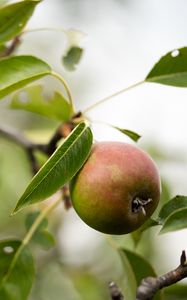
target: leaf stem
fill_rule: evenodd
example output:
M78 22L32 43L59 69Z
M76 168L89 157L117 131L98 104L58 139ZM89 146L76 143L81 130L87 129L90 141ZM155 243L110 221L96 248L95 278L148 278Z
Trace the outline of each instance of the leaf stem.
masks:
M84 114L93 109L99 105L102 104L107 101L111 99L112 98L117 96L134 88L138 86L139 86L145 82L146 81L142 81L138 82L132 85L117 92L111 95L99 100L92 105L88 107L88 108L83 111L83 115Z
M59 74L54 71L51 71L51 75L59 80L63 85L66 91L67 95L69 99L69 101L73 111L74 114L75 112L75 111L73 99L71 94L70 89L67 83L63 77Z
M46 27L42 27L40 28L28 29L22 32L22 36L24 34L37 32L44 31L50 31L61 32L65 34L67 33L67 30L66 30L62 28L54 28Z
M0 287L0 289L3 285L8 279L11 274L11 273L14 268L21 253L25 247L26 246L27 246L35 232L42 221L46 216L48 216L53 209L58 206L58 204L62 201L62 197L58 198L57 197L56 201L52 202L51 205L47 206L40 214L36 219L29 230L26 235L16 252L14 257L13 258L8 270L1 283Z

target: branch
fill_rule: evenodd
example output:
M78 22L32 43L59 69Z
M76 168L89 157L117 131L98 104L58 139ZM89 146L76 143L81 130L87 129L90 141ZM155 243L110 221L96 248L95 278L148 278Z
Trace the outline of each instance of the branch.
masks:
M10 45L6 47L6 49L1 53L0 54L1 59L2 57L6 57L9 56L14 53L14 52L19 45L21 41L20 42L20 37L18 36L16 37L12 40Z
M117 285L116 283L112 282L110 282L109 285L110 295L112 300L125 300L123 295L121 291Z
M172 285L181 280L187 277L187 267L186 254L183 250L181 256L180 260L180 264L176 269L165 274L159 277L153 278L155 277L148 277L142 280L141 284L140 285L137 290L137 293L136 300L151 300L158 290L162 289L168 286Z
M53 154L53 153L56 149L57 148L57 144L61 138L66 138L70 133L73 129L75 125L74 124L73 122L69 121L70 122L63 123L60 125L52 136L48 143L49 144L44 145L42 150L49 156Z
M18 145L22 147L26 152L30 161L33 174L35 175L38 171L39 170L39 166L35 155L35 151L38 150L48 155L49 156L51 156L56 149L58 143L60 139L65 138L68 136L75 126L75 124L73 121L69 121L60 125L52 136L48 143L46 144L41 144L33 143L20 133L16 131L11 128L5 127L1 127L0 130L0 136L3 136L14 142ZM71 120L74 120L76 116L75 114L75 117Z
M0 130L0 135L5 137L14 142L18 145L22 147L26 152L31 163L31 168L34 175L37 171L38 171L39 167L36 159L34 153L34 149L36 149L40 148L39 145L34 144L27 139L26 137L14 130L10 128L6 127L1 127Z
M14 142L24 148L31 148L35 145L31 142L24 136L11 128L7 127L1 127L0 130L0 135L1 135L9 139L10 140L14 141Z

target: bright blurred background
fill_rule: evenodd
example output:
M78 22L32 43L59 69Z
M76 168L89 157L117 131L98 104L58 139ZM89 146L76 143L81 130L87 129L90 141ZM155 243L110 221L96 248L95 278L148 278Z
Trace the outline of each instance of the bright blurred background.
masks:
M44 27L72 29L80 30L84 35L81 45L84 49L84 54L80 63L75 71L71 72L65 70L61 62L61 58L67 47L67 38L62 32L44 31L26 34L23 38L18 53L35 55L46 61L67 80L75 100L76 110L83 110L100 99L137 82L142 81L156 62L167 52L187 45L187 28L186 24L187 2L183 0L142 0L97 0L93 1L85 0L44 0L37 8L29 24L28 29ZM187 139L185 134L187 125L186 113L187 107L187 89L167 86L156 84L147 83L114 98L90 111L88 115L90 119L98 122L93 123L94 139L99 140L119 140L132 143L129 139L120 133L98 121L110 123L116 126L136 131L143 136L137 144L142 148L146 149L157 162L163 181L163 199L166 200L178 194L187 195L186 175L187 171ZM77 300L81 299L94 300L107 299L107 283L111 280L121 280L124 276L121 268L119 259L109 244L107 237L91 229L80 220L72 209L65 211L62 206L51 216L50 225L56 237L56 248L48 252L36 250L36 256L38 260L38 277L30 299L41 300L54 299ZM8 216L31 177L29 164L24 151L11 142L0 138L0 158L1 164L0 175L0 219L1 237L24 236L23 225L25 213L20 213L12 219ZM146 256L152 263L159 274L173 268L178 264L181 251L187 248L187 230L159 236L157 229L144 234L143 240L138 248L139 253ZM26 112L11 110L8 105L9 100L0 103L0 125L5 125L21 131L34 140L41 141L47 141L59 123ZM132 250L133 244L129 236L115 238L117 243ZM49 78L45 80L47 93L52 93L56 87L61 88L54 79Z

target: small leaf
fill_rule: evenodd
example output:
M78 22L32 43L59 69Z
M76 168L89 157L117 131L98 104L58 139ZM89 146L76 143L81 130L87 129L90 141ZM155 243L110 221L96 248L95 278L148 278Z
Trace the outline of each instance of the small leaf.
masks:
M37 210L38 211L31 212L26 216L25 223L26 230L28 231L31 227L37 218L40 214L41 212ZM34 234L35 234L40 231L47 228L48 224L48 222L47 218L44 218L37 228Z
M66 32L67 44L65 53L66 53L62 58L62 62L66 69L70 71L71 71L75 70L76 66L79 62L81 58L83 53L83 49L80 46L81 42L85 36L85 32L84 34L82 31L74 29L68 29L70 30L66 30Z
M50 74L51 70L51 68L43 61L35 57L31 56L14 56L16 57L11 57L0 60L0 98L4 98L3 97L20 88L23 87L29 83L34 81L40 78Z
M121 252L125 254L130 264L135 276L137 286L139 286L141 281L145 278L148 277L155 277L157 276L154 270L150 264L144 258L140 256L135 253L125 249L121 249ZM154 298L156 300L161 300L161 295L159 291Z
M32 85L17 92L13 97L11 104L11 108L16 109L22 109L30 112L39 114L49 118L58 120L62 121L66 121L70 119L72 112L72 107L60 92L55 92L52 98L50 99L45 99L45 97L43 94L43 86L41 85Z
M36 244L40 245L43 249L48 250L53 247L55 246L55 240L53 236L50 232L46 230L41 230L43 231L39 231L35 236L34 234L33 240Z
M8 241L1 241L0 244L0 299L5 300L27 300L34 280L35 275L34 264L32 256L28 248L24 247L19 255L16 262L14 267L12 263L22 242L18 241L6 240Z
M161 209L159 215L159 220L160 224L163 224L166 219L167 217L168 219L169 215L173 213L177 210L181 208L187 208L187 196L182 196L178 195L172 199L165 204Z
M176 231L178 230L187 228L187 217L186 219L187 213L187 207L183 208L181 208L177 210L176 210L168 216L164 222L163 226L160 232L160 234L166 233L169 232Z
M92 143L92 134L90 128L84 123L80 123L65 140L62 145L58 148L48 160L34 177L19 200L14 212L16 212L25 206L41 201L45 199L53 194L61 187L67 182L71 180L74 175L78 172L89 155Z
M135 132L134 132L130 130L124 129L114 126L111 126L114 128L126 135L134 141L137 142L140 138L141 136Z
M81 58L83 53L83 49L79 47L75 46L74 46L70 48L65 56L63 56L62 61L63 59L63 64L66 69L70 71L72 71L76 69L76 66L79 62Z
M33 12L36 6L41 1L36 1L26 0L28 1L23 1L5 6L4 7L0 9L0 44L2 44L7 41L13 38L21 32L32 15Z
M142 279L151 276L151 277L155 277L157 276L151 265L142 257L133 252L130 251L125 249L121 249L121 251L123 251L127 257L128 260L134 272L136 278L137 286L139 285Z
M168 85L179 87L187 87L187 47L185 47L180 49L172 51L163 56L153 68L147 76L145 80L147 82L153 82Z
M47 250L54 246L55 245L55 241L53 235L49 232L47 231L48 221L45 217L37 228L32 237L32 241L39 245L43 248ZM39 215L40 213L40 211L35 211L28 214L25 221L25 226L27 231L29 230Z

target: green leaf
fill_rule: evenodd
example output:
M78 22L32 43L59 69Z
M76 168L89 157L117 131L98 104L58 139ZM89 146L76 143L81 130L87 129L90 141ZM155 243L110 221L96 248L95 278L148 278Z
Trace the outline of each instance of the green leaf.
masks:
M139 285L142 280L143 279L150 276L152 277L156 277L157 276L154 270L150 264L144 258L140 256L135 253L125 249L121 249L121 251L123 251L127 257L128 260L134 272L136 279L137 286Z
M0 299L5 300L27 300L34 280L35 275L34 264L32 256L28 248L24 247L19 255L15 264L12 268L11 266L13 261L16 255L21 244L21 241L6 240L8 241L1 241L0 244Z
M43 61L35 57L31 56L14 56L16 57L11 57L0 60L0 98L2 98L7 95L16 90L23 87L29 83L30 83L40 78L50 74L51 70L51 68Z
M26 0L28 1L23 1L13 4L7 5L0 9L0 44L2 44L18 35L21 32L32 15L34 10L36 6L41 1L36 1Z
M181 208L176 210L172 213L166 219L163 224L163 226L160 232L160 234L166 233L169 232L176 231L178 230L187 228L187 217L186 219L187 213L187 207L183 208Z
M172 51L163 56L153 68L147 76L145 80L147 82L153 82L168 85L179 87L187 87L187 47Z
M47 100L43 93L43 86L41 85L34 85L23 89L22 90L17 92L13 97L11 104L11 108L16 109L22 109L30 112L39 114L52 119L56 119L62 121L66 121L70 119L72 112L72 107L60 92L55 92L52 98Z
M176 211L181 208L187 208L187 196L182 196L178 195L172 199L165 204L161 209L159 215L159 223L161 224L165 223L164 222L169 216L170 215Z
M118 249L119 254L121 259L124 270L125 281L126 283L126 287L131 291L132 299L136 299L135 298L137 286L137 284L135 274L133 269L126 255L126 254L122 248Z
M5 53L7 49L6 44L1 44L0 47L0 59L3 54L4 56L4 52Z
M111 126L114 128L126 135L134 141L137 142L140 138L141 136L135 132L134 132L130 130L124 129L114 126Z
M19 200L14 212L16 212L25 206L41 201L45 199L53 194L74 176L82 166L89 155L92 143L92 134L90 128L84 123L80 123L65 140L62 145L58 148L48 160L34 177Z
M39 216L41 212L38 210L36 211L35 211L28 213L27 217L26 215L25 224L26 230L29 231L29 230L37 218ZM34 234L38 233L37 232L47 228L48 224L48 222L47 218L44 218L37 228Z
M53 235L49 232L46 229L48 225L48 221L45 217L37 228L32 237L32 241L39 245L43 248L47 250L54 246L55 245L55 241ZM29 231L29 230L39 215L40 213L40 211L36 211L29 213L26 218L25 223L26 230Z
M35 236L34 234L33 240L36 244L40 245L43 249L48 250L53 247L55 246L55 240L53 236L50 232L46 230L41 230L43 231L39 231Z
M163 290L164 294L164 300L186 300L187 290L187 285L181 284L177 284L170 286L166 288Z
M125 249L121 249L121 252L125 254L129 262L134 273L134 274L136 281L136 285L139 286L141 281L145 278L148 277L155 277L157 276L154 270L150 264L144 258L140 256L135 253ZM158 292L154 298L156 300L160 300L161 298L161 294L159 293Z
M68 70L71 71L75 70L76 69L76 65L78 64L81 58L83 53L83 49L77 46L72 46L68 51L66 55L62 57L64 67Z

